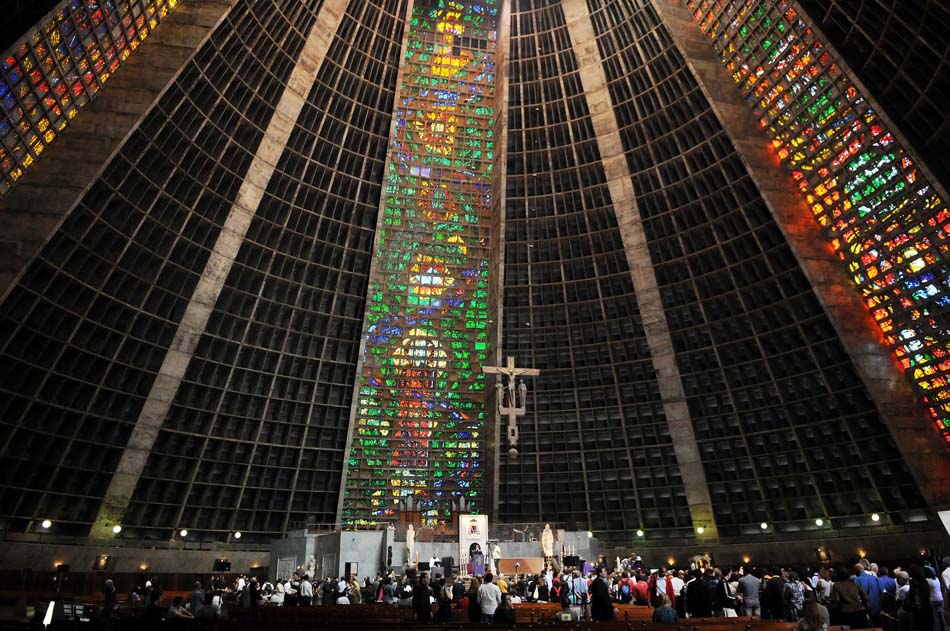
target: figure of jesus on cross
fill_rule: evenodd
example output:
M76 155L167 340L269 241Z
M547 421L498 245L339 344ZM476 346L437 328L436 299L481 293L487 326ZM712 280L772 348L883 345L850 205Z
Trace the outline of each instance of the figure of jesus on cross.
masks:
M509 446L509 457L513 459L517 458L518 429L517 418L526 414L526 401L527 387L523 380L516 386L516 376L539 376L540 369L520 368L515 367L515 358L508 355L506 365L502 367L482 366L483 374L507 375L507 387L502 381L496 382L496 401L499 414L508 417L507 433Z

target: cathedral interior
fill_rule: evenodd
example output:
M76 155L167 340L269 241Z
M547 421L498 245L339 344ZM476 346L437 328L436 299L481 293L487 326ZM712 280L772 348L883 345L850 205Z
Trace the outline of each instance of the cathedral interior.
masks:
M950 508L950 162L950 39L950 5L936 0L12 0L0 28L0 479L0 575L29 566L39 571L108 553L121 569L206 566L216 557L266 565L271 544L295 530L375 530L412 521L436 533L452 530L461 514L487 514L496 537L539 525L592 533L604 548L666 555L673 549L762 558L833 553L841 560L868 546L897 556L950 547L941 514ZM482 368L507 365L531 369L520 394ZM522 396L515 445L504 409Z

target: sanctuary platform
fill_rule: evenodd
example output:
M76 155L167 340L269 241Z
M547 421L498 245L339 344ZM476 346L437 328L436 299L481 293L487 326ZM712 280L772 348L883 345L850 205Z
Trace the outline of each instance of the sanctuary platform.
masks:
M407 524L401 523L395 528L375 530L343 530L317 532L305 530L291 531L285 538L272 540L270 566L275 578L285 578L295 571L307 572L312 577L342 576L375 577L391 571L398 575L411 568L430 572L430 559L451 560L457 575L470 574L457 534L436 534L434 530L423 527L416 528L413 553L410 559L406 536ZM545 557L541 541L523 541L486 539L486 568L490 563L488 545L500 548L501 556L496 568L503 574L538 573L544 569ZM562 551L581 562L595 560L600 553L600 541L588 531L555 530L555 559L559 564L563 558ZM435 575L454 573L445 567L436 569Z

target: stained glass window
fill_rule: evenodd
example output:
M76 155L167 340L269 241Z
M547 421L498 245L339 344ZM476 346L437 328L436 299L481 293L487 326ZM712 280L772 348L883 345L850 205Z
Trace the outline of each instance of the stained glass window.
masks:
M929 408L935 427L950 444L950 388L946 380L950 365L950 333L947 322L950 293L947 256L950 252L950 210L915 163L811 27L788 1L778 0L689 0L688 5L757 117L781 162L791 173L807 203L841 261L846 265L854 284L902 366Z
M372 524L394 519L401 499L410 495L425 524L449 522L463 495L470 510L479 510L483 488L484 404L485 382L479 368L487 358L489 223L493 147L494 59L497 8L494 1L419 0L413 8L401 82L397 96L394 133L387 167L385 198L370 286L355 422L348 463L342 518L346 524Z
M80 111L99 91L117 69L177 4L179 0L67 0L51 12L26 39L3 55L0 78L0 196L6 194L45 149Z

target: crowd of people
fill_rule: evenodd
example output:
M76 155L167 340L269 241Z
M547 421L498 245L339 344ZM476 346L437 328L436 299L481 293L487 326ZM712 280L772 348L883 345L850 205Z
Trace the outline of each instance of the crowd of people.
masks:
M846 625L854 629L881 626L886 619L903 631L947 631L945 604L950 586L950 557L944 558L941 572L931 563L918 563L892 570L864 560L850 568L752 567L727 568L710 565L685 569L647 569L636 556L611 571L603 561L586 575L579 570L549 571L536 575L517 575L509 580L502 576L431 578L411 569L401 576L391 574L361 581L354 577L327 578L313 583L308 575L295 572L291 578L272 582L242 575L229 585L222 576L213 576L205 587L199 581L187 598L179 596L158 614L163 592L154 578L130 593L130 602L143 605L146 613L169 618L215 619L223 617L228 607L251 608L266 606L299 607L369 603L413 609L417 621L450 621L453 609L465 610L470 622L516 622L514 604L525 602L560 603L564 620L615 620L617 613L616 604L650 606L654 623L677 623L686 618L753 616L768 620L797 622L800 631L826 631L829 625ZM105 582L105 617L115 609L115 588L111 581Z

